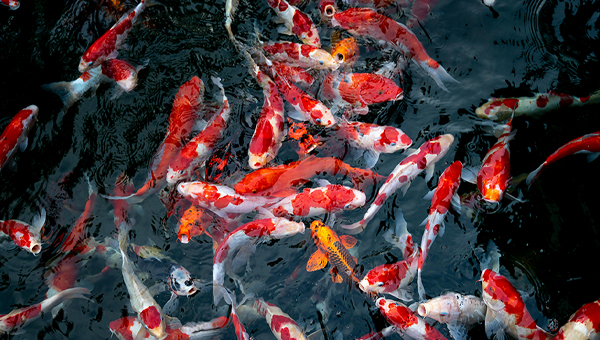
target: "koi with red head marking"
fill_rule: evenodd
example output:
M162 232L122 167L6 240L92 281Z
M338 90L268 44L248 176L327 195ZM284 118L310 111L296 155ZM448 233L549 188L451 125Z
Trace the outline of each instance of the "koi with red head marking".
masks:
M292 66L274 61L273 63L278 70L279 75L280 75L289 81L306 87L311 86L314 82L314 77L303 68L301 67Z
M165 138L159 147L152 159L149 177L144 186L131 195L122 197L110 196L102 196L108 199L125 199L132 203L138 203L142 201L150 195L162 189L167 183L167 176L169 165L173 159L181 151L184 142L188 137L198 116L198 112L203 102L204 85L201 79L194 75L190 80L182 85L176 95L173 103L173 107L169 119L169 127Z
M572 315L567 323L560 328L558 333L554 338L554 340L596 340L600 339L600 299L583 306Z
M133 66L129 63L125 61L116 59L110 59L105 61L101 63L102 74L109 78L114 80L118 84L120 88L127 92L131 91L132 89L136 87L138 78L137 77L138 71L144 66L137 67L137 68Z
M514 118L523 115L536 117L548 112L567 106L582 106L588 104L600 102L600 91L594 93L585 97L577 97L551 91L547 93L538 93L531 97L505 98L491 98L484 104L476 109L475 112L479 117L496 121L501 121L509 119L514 114Z
M246 223L242 225L230 233L219 245L215 253L213 261L213 282L214 304L216 305L227 291L223 286L226 265L229 265L234 259L234 255L236 263L247 263L247 259L241 257L249 257L248 250L255 248L256 244L263 241L286 238L304 232L305 228L304 224L287 220L288 219L273 217L275 218L261 219ZM239 253L237 252L244 246L246 251Z
M598 131L575 139L562 146L552 154L535 170L528 175L526 182L529 186L541 173L545 168L563 158L578 153L589 153L588 159L592 160L596 158L600 152L600 131Z
M85 288L71 288L46 299L40 303L27 307L20 308L12 311L8 314L0 316L0 334L9 334L18 330L30 322L40 317L41 313L46 313L59 304L67 300L75 298L88 299L82 294L90 294L89 290Z
M223 87L219 78L213 77L213 81L221 90L223 98L223 105L220 110L207 124L205 128L193 138L181 149L180 153L171 160L167 173L166 181L170 184L174 184L181 180L189 179L192 175L193 171L210 156L216 143L222 138L228 123L230 115L230 106Z
M515 138L516 130L512 132L512 125L510 121L509 123L505 125L504 130L496 143L487 153L483 159L481 168L477 174L477 186L484 200L488 202L497 203L502 199L507 188L510 182L510 159L509 142Z
M311 155L305 159L287 164L257 170L247 175L239 182L234 187L235 191L240 194L251 196L267 196L286 197L297 192L295 188L306 183L314 176L326 174L330 176L349 176L357 189L363 191L370 187L383 177L371 171L352 167L337 158L331 157L318 157Z
M271 60L287 64L287 65L318 70L336 70L339 66L339 65L330 53L317 47L289 42L277 42L262 45L262 49L270 55Z
M329 127L336 123L336 120L329 108L319 101L313 98L285 79L278 75L277 70L275 65L274 79L278 89L283 95L286 101L290 103L298 113L297 117L301 120L307 120L314 124Z
M321 47L321 44L318 31L309 16L290 4L285 0L267 0L270 7L273 8L277 15L284 23L287 30L280 33L295 35L305 44L319 48Z
M11 9L9 10L15 10L19 8L20 6L20 2L16 0L0 0L0 4L7 6Z
M448 91L443 82L456 82L437 61L430 58L423 46L411 30L402 24L371 9L365 8L350 8L345 11L335 13L331 20L333 27L339 26L355 35L369 36L379 41L387 42L395 49L408 56L422 68L433 78L437 85L445 91Z
M390 79L378 74L364 73L347 73L335 75L330 74L326 76L322 84L322 97L346 105L352 106L353 110L360 114L368 114L368 105L389 101L403 100L403 90L399 87Z
M388 197L392 195L398 188L402 188L405 193L410 184L423 170L427 169L427 174L426 179L428 180L432 177L434 164L446 154L455 139L452 135L447 134L435 137L425 143L416 151L407 157L396 166L385 182L380 188L374 201L365 214L362 220L351 225L341 225L347 229L357 229L357 232L364 230L365 226L375 215Z
M40 212L40 215L35 217L31 225L21 221L15 220L6 220L4 221L0 220L0 236L7 236L11 238L16 245L26 250L35 255L39 254L42 248L41 234L46 218L46 212L43 207Z
M360 191L340 185L326 185L328 186L309 189L304 189L303 192L290 196L275 204L266 208L276 216L281 217L291 216L306 217L311 217L321 215L327 213L333 213L342 211L355 209L364 205L366 200L365 194Z
M445 229L444 222L444 218L451 205L460 212L460 199L457 192L460 182L462 167L461 161L455 161L443 172L439 179L437 187L434 192L430 209L421 243L421 251L418 263L418 285L419 295L421 300L425 300L425 291L421 279L422 269L427 257L431 245L439 234L440 237L443 236Z
M407 301L412 299L410 291L407 289L415 276L419 254L418 247L415 252L405 260L390 264L384 264L371 269L360 282L359 287L363 292L371 294L389 294L397 298Z
M553 336L539 328L527 309L520 294L510 282L507 278L497 273L490 269L486 269L482 272L481 279L483 290L482 295L484 301L488 307L485 320L485 327L488 338L490 338L496 334L501 337L506 333L517 339L551 339Z
M273 304L266 302L262 299L257 299L254 304L254 308L258 314L264 317L269 325L273 333L278 340L309 340L296 322L287 314L283 312L280 308Z
M448 339L444 336L436 329L432 327L422 319L416 315L407 307L400 303L395 303L384 298L380 298L376 300L376 304L379 308L381 312L391 324L397 327L397 332L400 334L404 334L412 339L433 340L437 340Z
M306 268L310 272L322 269L330 262L332 267L330 271L331 277L333 282L340 283L345 279L357 285L360 281L354 272L358 260L350 254L347 249L353 248L357 241L354 237L347 235L338 236L331 228L318 220L312 222L310 227L311 231L311 236L318 248L311 256L308 261Z
M141 0L139 4L131 11L120 18L118 22L114 25L87 49L81 58L78 69L83 73L94 67L100 66L104 61L116 58L118 52L126 38L128 33L138 20L140 14L147 6L147 0Z
M16 114L0 136L0 170L11 161L18 147L23 151L27 148L27 137L29 132L37 120L39 110L37 106L31 105L20 111Z

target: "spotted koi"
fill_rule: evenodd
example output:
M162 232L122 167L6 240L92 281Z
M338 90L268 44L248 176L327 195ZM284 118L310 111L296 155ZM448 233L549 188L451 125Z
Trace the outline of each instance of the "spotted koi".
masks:
M278 307L272 303L266 302L262 299L257 299L254 304L254 308L258 314L264 317L269 325L273 333L278 340L309 340L298 325L289 315L285 313Z
M336 70L339 66L339 65L330 53L320 48L308 45L289 42L277 42L262 45L262 49L270 55L270 60L288 64L286 65L319 70Z
M510 159L509 142L515 138L516 130L512 132L512 125L510 121L505 127L502 134L492 148L488 151L483 160L481 168L477 174L477 186L484 200L488 202L497 203L502 199L507 188L510 182Z
M569 339L574 340L596 340L600 339L600 299L583 306L571 316L568 322L559 329L558 333L554 339L557 340L565 340Z
M20 6L20 2L17 0L0 0L0 4L4 5L9 7L10 10L15 10L19 8Z
M371 294L389 294L399 299L407 301L412 300L411 292L408 288L415 276L419 255L418 247L414 253L409 257L402 261L396 263L380 265L370 270L360 282L359 287L363 292Z
M280 30L280 33L292 35L295 35L305 44L319 48L321 47L321 44L318 32L310 17L295 7L291 5L285 0L267 0L270 7L273 8L277 15L284 23L287 30Z
M397 332L413 339L426 340L437 340L448 339L444 336L436 329L431 326L418 316L413 313L410 309L401 303L393 302L384 298L380 298L376 300L376 304L379 308L381 312L389 322L397 328Z
M145 66L138 66L137 68L125 61L116 59L110 59L101 63L102 74L107 77L115 81L122 90L129 92L135 88L137 84L138 78L138 72Z
M40 254L42 247L41 234L46 218L46 212L44 208L42 208L39 215L34 218L32 225L26 223L18 220L0 220L0 236L7 236L11 238L16 245L26 250L34 255Z
M37 106L31 105L21 110L16 114L0 136L0 170L10 162L18 147L23 151L27 148L28 140L28 134L31 129L37 120L39 110Z

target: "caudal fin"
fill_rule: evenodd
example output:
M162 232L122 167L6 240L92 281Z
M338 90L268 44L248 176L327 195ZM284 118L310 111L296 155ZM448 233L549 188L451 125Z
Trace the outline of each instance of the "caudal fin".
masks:
M537 169L533 171L527 176L526 183L529 187L535 179L537 179L541 173L542 169L543 171L544 165L547 163L542 163Z
M62 81L43 85L41 86L44 90L55 93L59 96L65 107L70 107L73 103L79 99L78 93L75 93L73 87L70 82Z
M427 64L427 61L423 61L418 63L434 80L438 86L446 92L451 92L445 87L444 82L449 82L460 83L449 75L445 69L439 64L437 68L433 68Z

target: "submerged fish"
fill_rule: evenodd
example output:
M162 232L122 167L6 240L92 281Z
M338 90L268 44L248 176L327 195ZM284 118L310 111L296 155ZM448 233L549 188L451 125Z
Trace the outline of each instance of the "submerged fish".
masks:
M39 216L36 216L33 221L32 225L16 220L0 220L0 236L7 236L11 238L16 245L26 250L35 255L40 254L42 247L41 233L46 219L46 212L44 208L42 208Z
M28 142L28 134L31 129L37 120L39 110L37 106L31 105L19 111L13 118L0 136L0 170L10 163L18 147L23 151L27 148Z

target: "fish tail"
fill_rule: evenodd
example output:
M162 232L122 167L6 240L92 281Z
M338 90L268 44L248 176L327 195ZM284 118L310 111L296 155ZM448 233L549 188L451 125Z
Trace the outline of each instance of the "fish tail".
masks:
M215 283L213 283L213 291L214 305L217 305L221 299L225 297L225 301L232 306L232 302L234 303L236 301L232 301L230 294L229 296L229 294L223 286Z
M418 292L420 300L422 301L426 300L426 293L423 285L422 282L421 274L422 272L421 268L419 266L417 277Z
M124 254L126 254L126 252L128 244L128 234L131 228L131 227L128 223L124 222L123 221L119 227L118 239L120 251Z
M79 99L79 95L75 92L71 82L61 81L61 82L57 82L41 85L42 89L56 94L59 96L65 107L70 107L73 103Z
M84 294L90 294L90 290L86 288L80 287L70 288L63 291L49 298L42 303L42 310L46 311L53 308L58 305L67 300L75 298L88 299Z
M546 164L546 162L544 162L535 170L530 173L527 177L526 182L527 185L530 186L534 180L538 178L544 168Z
M447 72L443 67L433 60L429 59L430 60L418 62L419 64L434 80L438 86L446 92L451 92L445 87L444 82L451 82L460 83L447 73Z

